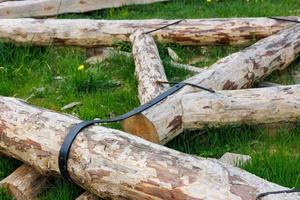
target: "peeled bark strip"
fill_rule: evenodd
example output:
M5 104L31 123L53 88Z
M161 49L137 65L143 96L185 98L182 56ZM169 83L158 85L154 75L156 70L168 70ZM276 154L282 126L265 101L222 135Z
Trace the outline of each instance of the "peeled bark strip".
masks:
M75 199L78 200L100 200L100 198L96 196L95 195L88 192L85 192L77 198Z
M129 41L129 36L137 29L142 28L146 31L153 30L178 20L163 20L159 19L149 20L99 20L77 19L73 20L63 19L0 19L0 38L4 41L11 41L19 43L27 43L41 45L66 45L87 47L104 46L111 46L117 42L122 41ZM261 39L293 25L293 23L265 18L230 18L226 19L204 19L186 20L153 33L154 38L161 42L176 43L184 45L212 45L221 44L236 45L236 46L249 44L255 39ZM296 17L289 17L289 19L299 19Z
M193 66L185 64L179 63L177 63L173 61L170 62L171 66L172 66L176 68L187 70L187 71L198 74L199 73L203 72L206 68L200 68Z
M178 152L117 130L97 126L93 126L83 131L74 142L71 150L68 165L68 169L73 180L78 184L93 193L101 197L111 199L165 199L189 199L250 200L254 200L258 193L286 189L282 187L264 180L237 168L226 165L214 159L198 158ZM48 175L58 175L59 171L57 162L60 146L69 129L80 120L69 116L34 107L13 98L0 97L0 151L8 155L18 159L32 166L38 171ZM279 194L265 198L271 200L292 200L299 199L298 194Z
M80 0L82 1L74 0L26 0L22 1L7 1L0 4L0 18L14 18L29 17L33 17L52 16L65 13L79 13L109 8L121 7L121 6L137 4L148 4L157 2L168 1L166 0L112 0L114 1L108 0Z
M102 47L98 48L93 48L88 50L87 52L87 56L89 57L85 62L89 64L96 64L104 61L107 59L111 58L115 55L121 55L127 57L131 57L132 54L127 52L121 51L119 51L113 48L109 47Z
M252 87L254 83L266 77L275 70L286 68L296 57L300 51L300 25L296 25L292 27L258 42L250 47L226 57L222 59L201 73L187 80L187 82L198 84L202 86L216 90L227 90ZM143 114L148 124L152 124L155 129L152 134L158 133L158 136L161 144L164 144L182 132L186 126L183 122L182 103L182 95L185 94L194 93L200 90L192 87L191 87L185 87L180 91L170 96L166 100L146 111ZM132 134L138 135L145 132L149 133L153 130L141 129ZM131 122L133 126L140 123L138 120Z
M47 181L47 177L43 176L37 172L31 167L24 164L24 165L21 166L10 175L4 179L0 182L0 186L6 188L9 193L17 200L31 200L35 198L46 186Z

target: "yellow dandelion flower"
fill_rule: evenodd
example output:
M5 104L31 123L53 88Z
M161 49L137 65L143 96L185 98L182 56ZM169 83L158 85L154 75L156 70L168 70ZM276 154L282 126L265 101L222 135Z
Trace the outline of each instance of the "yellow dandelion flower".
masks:
M86 68L85 67L84 65L80 65L78 68L79 71L82 71Z

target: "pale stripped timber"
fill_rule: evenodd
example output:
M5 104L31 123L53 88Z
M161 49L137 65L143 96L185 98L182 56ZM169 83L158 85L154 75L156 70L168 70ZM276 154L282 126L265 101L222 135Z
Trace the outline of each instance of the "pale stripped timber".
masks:
M37 172L31 167L24 164L18 168L11 174L0 182L0 186L5 188L15 200L31 200L36 198L36 197L46 186L48 178L44 176L43 176Z
M137 28L142 28L146 31L150 31L172 23L178 20L163 20L159 19L145 20L100 20L78 19L0 19L0 39L4 41L10 41L18 43L27 43L39 45L64 45L88 47L103 46L111 46L118 42L129 41L129 37ZM176 43L183 45L213 45L220 44L240 46L248 45L254 38L258 40L269 36L293 25L294 23L265 18L230 18L226 19L188 19L176 24L152 33L154 38L159 42ZM299 19L296 17L287 17L290 19Z
M252 87L256 82L263 79L275 70L281 70L287 67L298 55L300 51L300 25L297 24L292 27L274 35L264 39L249 47L239 52L235 53L220 60L204 71L185 81L215 90L227 90ZM179 134L187 127L183 120L182 111L182 95L185 94L194 93L199 90L192 87L185 87L180 91L168 97L167 99L148 110L143 113L144 117L142 121L131 119L130 118L132 126L139 124L143 123L147 124L147 127L155 127L155 129L136 129L133 134L138 135L145 132L159 138L161 145L166 143Z
M80 0L82 1L76 0L24 0L22 1L7 1L0 3L0 18L10 18L33 17L53 16L65 13L80 13L90 11L119 7L127 5L143 4L147 4L166 1L168 0Z
M164 67L160 58L159 53L157 47L153 38L150 34L144 34L144 30L140 29L133 33L130 37L132 45L132 53L135 63L135 72L136 78L138 82L138 97L141 104L145 104L152 100L159 95L170 88L168 83L163 85L157 82L159 81L168 81L164 69ZM141 129L151 130L151 132L155 132L155 127L153 127L151 123L147 123L148 120L141 114L137 114L129 118L122 123L123 129L130 133L134 133ZM157 134L148 134L148 132L145 132L138 135L147 140L152 142L159 143L159 139ZM133 125L131 124L136 122L134 121L139 121L143 123Z
M167 81L167 79L162 62L160 58L159 53L157 47L153 38L150 34L144 34L144 30L139 29L130 36L132 44L132 52L135 63L135 73L139 84L138 89L138 96L140 100L141 104L145 104L169 88L168 84L163 85L156 82L159 80L163 81Z
M93 193L101 197L111 199L184 199L193 199L244 200L255 199L256 195L262 192L286 189L278 185L271 183L240 169L222 163L215 159L197 158L147 141L120 131L99 126L92 126L81 133L74 142L70 154L68 169L73 180L78 184ZM59 175L57 159L60 147L69 129L81 120L69 116L32 106L14 98L0 97L0 152L20 160L32 166L38 171L46 175ZM267 200L299 200L298 194L280 194L268 196ZM299 86L294 86L289 91L300 90Z

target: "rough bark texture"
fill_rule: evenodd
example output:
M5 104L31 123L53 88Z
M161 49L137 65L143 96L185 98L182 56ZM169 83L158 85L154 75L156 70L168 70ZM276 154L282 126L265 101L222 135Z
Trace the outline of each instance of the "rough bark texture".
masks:
M78 13L109 8L119 7L127 5L140 4L146 4L158 2L167 1L168 0L106 0L48 0L26 0L22 1L7 1L0 4L0 18L13 18L30 17L53 16L58 14L69 13Z
M0 182L0 186L6 188L9 193L17 200L31 200L35 198L46 186L47 181L47 177L43 176L39 173L37 172L31 167L24 164L24 165L21 166L10 175L4 179Z
M279 190L285 188L266 181L237 168L224 164L217 160L213 159L196 158L162 146L151 143L138 137L132 136L120 131L98 126L93 126L83 131L73 143L68 164L68 169L73 180L78 184L101 197L115 199L187 199L250 200L254 200L257 194L261 192ZM37 170L48 175L59 175L57 162L59 150L64 138L71 126L81 121L69 116L34 107L13 98L0 97L0 152L18 159L32 166ZM282 194L270 196L265 199L274 200L292 200L299 199L298 194Z
M119 41L129 41L129 37L137 28L142 28L146 31L156 29L176 21L177 20L117 20L113 21L80 19L76 20L40 19L2 19L0 22L0 38L5 41L12 41L20 43L28 43L42 45L47 45L51 44L58 45L67 45L88 47L101 46L110 46ZM153 33L154 38L161 42L178 43L184 45L213 45L218 44L241 45L246 45L250 43L255 39L260 39L271 35L279 31L290 27L293 23L275 20L267 18L230 18L228 19L212 19L186 20L178 24L160 30ZM288 17L292 19L299 19L295 17Z
M253 84L269 75L274 70L286 68L296 57L300 51L300 25L294 25L294 26L281 32L260 41L250 47L222 59L201 73L187 80L187 82L201 85L201 86L217 90L227 90L252 87ZM192 93L199 90L192 87L185 87L180 91L170 96L166 100L146 111L143 114L148 121L148 124L152 124L155 128L154 132L159 134L158 135L160 143L164 144L182 132L185 125L183 122L182 109L182 95ZM151 130L136 130L138 131L132 134L138 135L144 132L151 132ZM137 119L132 125L140 123Z
M77 198L75 199L78 200L100 200L100 198L95 195L88 192L85 192Z

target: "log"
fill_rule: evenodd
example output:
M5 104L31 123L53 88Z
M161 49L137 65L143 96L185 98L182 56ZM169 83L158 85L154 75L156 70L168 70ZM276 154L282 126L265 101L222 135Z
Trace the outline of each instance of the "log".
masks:
M31 17L35 17L54 16L59 14L68 13L79 13L109 8L114 8L123 6L127 5L142 4L149 4L151 3L167 1L168 0L116 0L112 1L106 0L87 0L83 1L73 0L26 0L22 1L7 1L0 4L0 18L12 18Z
M77 137L72 146L68 163L68 170L73 180L79 185L100 197L111 199L175 199L211 199L254 200L257 194L262 192L287 189L278 185L271 183L240 169L222 163L215 159L197 158L147 141L120 131L99 126L92 126L85 130ZM0 152L20 160L32 166L37 170L45 175L59 175L58 163L58 155L61 144L69 129L81 120L69 116L34 107L14 98L0 97ZM300 197L296 194L280 194L269 196L269 200L294 200Z
M153 30L169 24L175 22L175 20L163 20L159 19L145 20L100 20L78 19L0 19L0 39L3 41L12 41L18 43L27 43L39 45L66 45L86 47L105 46L111 46L120 41L129 41L129 37L137 28L142 28L146 31ZM290 27L293 23L265 18L229 18L227 19L192 19L183 21L176 25L173 25L158 31L152 33L155 39L160 42L171 43L177 43L183 45L211 45L222 44L240 46L248 45L254 38L258 40L271 35L279 31ZM299 19L296 17L287 17L290 19Z
M137 78L138 82L138 96L140 100L141 104L145 104L169 88L168 84L161 85L156 81L167 81L167 79L162 62L160 58L158 50L153 38L150 34L144 34L143 30L140 29L133 33L130 37L132 44L132 52L135 63L135 74ZM140 129L150 129L154 132L156 128L147 123L147 121L141 113L130 118L122 123L123 128L127 130L128 132L133 133ZM146 131L145 134L139 134L139 136L150 141L157 143L160 141L156 134L148 134ZM135 122L136 120L145 122L140 124L147 127L140 127L138 124L132 125L131 121Z
M10 175L4 179L0 182L0 186L5 188L15 200L31 200L35 198L46 186L48 178L44 176L43 176L37 172L31 167L24 164L17 169Z
M242 90L220 91L216 94L204 92L183 95L181 100L182 108L182 123L186 129L197 129L205 127L205 126L212 127L224 126L230 124L251 124L249 125L258 124L272 124L290 122L297 122L300 118L300 103L299 99L300 85L296 85L294 86L274 87L255 89Z
M138 82L138 96L140 100L141 104L144 104L155 98L157 95L163 92L169 88L169 85L162 85L156 82L160 80L163 81L167 80L163 65L161 60L159 54L157 47L153 38L150 34L144 34L144 30L138 30L133 33L130 37L132 44L132 50L135 63L135 72Z
M245 49L222 59L201 73L190 78L187 82L200 85L204 87L216 90L226 90L252 87L256 82L266 77L275 70L286 68L297 56L300 51L300 25L296 25L292 27L274 35L264 39ZM182 97L183 94L195 93L198 89L191 87L185 87L180 91L168 97L167 99L148 110L142 113L144 116L143 121L131 119L130 118L132 126L138 125L143 128L134 130L136 131L132 134L138 135L147 133L153 137L158 137L161 144L164 144L178 135L187 127L183 122ZM146 129L143 127L155 127L155 130L151 129ZM148 124L143 126L142 123ZM127 132L127 129L123 129Z

